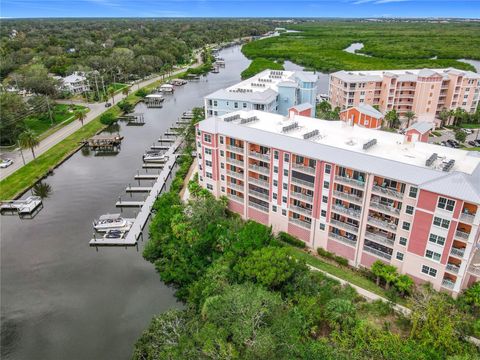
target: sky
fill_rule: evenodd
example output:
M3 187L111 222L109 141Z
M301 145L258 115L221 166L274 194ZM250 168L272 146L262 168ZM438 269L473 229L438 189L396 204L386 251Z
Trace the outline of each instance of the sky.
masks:
M354 18L377 17L439 17L480 18L480 0L325 0L231 0L227 1L217 0L0 0L0 18L7 18L82 17L287 17L341 17Z

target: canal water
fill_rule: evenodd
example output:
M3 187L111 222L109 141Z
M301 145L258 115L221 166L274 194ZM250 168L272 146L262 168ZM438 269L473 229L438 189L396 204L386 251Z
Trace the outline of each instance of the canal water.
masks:
M24 359L130 359L134 343L153 315L182 305L175 300L173 290L162 283L152 265L142 258L142 243L138 251L133 248L100 248L98 252L87 244L92 235L92 220L102 214L116 212L114 205L118 198L129 199L124 190L129 183L136 185L133 177L142 164L141 154L152 144L187 110L203 104L202 96L240 81L240 74L251 62L241 54L239 46L223 50L220 54L226 61L226 68L222 68L219 74L210 74L199 81L190 83L178 89L173 96L168 96L162 109L147 109L140 103L135 111L145 113L145 125L136 127L120 123L119 131L124 137L120 152L113 156L97 156L80 151L55 170L54 174L45 180L52 188L50 196L44 200L44 207L33 220L21 220L16 216L1 216L1 359ZM135 195L132 199L140 199L142 195ZM126 215L133 215L131 209Z

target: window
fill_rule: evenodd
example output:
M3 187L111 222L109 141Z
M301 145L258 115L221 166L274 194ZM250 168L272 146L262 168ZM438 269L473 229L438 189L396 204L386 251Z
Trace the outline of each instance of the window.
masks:
M406 231L410 230L410 223L408 222L403 222L402 225L402 229L404 230L408 230Z
M418 188L414 187L410 187L409 196L409 197L414 198L418 197L417 196L418 190Z
M396 255L396 259L400 261L403 261L404 257L404 254L400 252L397 251Z
M222 192L225 192L225 187L222 186L221 189Z
M201 175L199 178L200 181L203 181L203 177Z
M431 259L435 261L440 261L441 257L441 254L433 251L431 250L426 250L425 257Z
M434 217L433 223L436 227L437 226L447 229L449 228L450 221L448 220L437 217Z
M321 217L326 217L326 210L321 210Z
M211 143L211 135L209 134L204 134L204 141L210 143Z
M274 166L274 173L278 173L278 166Z
M238 108L238 102L234 102L234 108Z
M222 150L220 150L220 156L224 157L222 156L224 156L224 151Z
M208 172L206 172L206 177L211 179L212 177L212 173Z
M217 100L214 100L213 103L214 106L217 106L218 105Z
M224 175L221 175L221 180L224 181L225 179Z
M212 150L209 148L205 148L205 154L210 155L212 154Z
M282 198L282 202L285 203L287 202L287 197L283 196Z
M222 136L220 136L220 140L219 138L220 144L224 144L224 137Z
M443 197L439 197L437 207L451 212L453 211L455 205L455 201L450 199L447 199Z
M278 160L279 158L279 153L276 149L274 152L274 159Z
M403 246L406 246L407 242L407 238L403 237L400 237L399 240L399 244Z
M220 163L221 169L224 169L224 163L222 163L224 162Z
M329 188L329 182L324 181L323 186L326 190L327 189Z
M323 203L327 203L328 201L328 197L326 196L322 196L322 201Z
M319 225L320 230L325 230L325 224L321 223Z
M213 190L213 186L211 184L207 184L207 189L209 190Z
M326 174L330 174L331 172L331 165L327 164L325 166L325 172Z
M283 175L287 177L288 177L288 170L284 169L283 171Z
M212 162L210 160L206 160L205 162L206 166L212 167Z
M201 131L197 128L197 136L200 136L201 135Z
M442 246L445 244L445 238L441 236L434 234L430 234L429 238L429 242Z
M426 265L422 265L422 273L426 274L432 277L436 277L437 273L437 270Z
M282 215L285 216L287 215L287 213L285 209L282 209Z
M277 206L273 205L272 207L272 211L275 212L277 212Z
M247 105L244 101L243 106L244 109L245 107L246 109Z
M412 215L414 211L414 207L409 205L406 206L406 211L405 209L406 214Z
M289 154L287 153L285 154L284 155L284 160L285 162L289 162Z
M283 189L286 190L288 189L288 184L287 183L283 183Z
M273 180L273 186L277 187L278 185L278 180Z
M277 193L273 193L272 196L274 200L277 200Z

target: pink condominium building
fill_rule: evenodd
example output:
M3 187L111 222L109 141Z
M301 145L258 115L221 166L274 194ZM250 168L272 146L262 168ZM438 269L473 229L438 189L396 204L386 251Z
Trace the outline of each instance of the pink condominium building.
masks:
M480 154L419 142L411 142L403 135L349 125L344 122L328 121L297 115L292 112L287 116L253 110L235 112L217 117L210 117L197 124L196 135L200 184L217 196L228 196L229 208L242 216L273 227L274 231L284 231L296 236L312 248L321 247L346 258L351 265L369 267L376 259L393 264L403 273L409 274L418 282L431 282L435 288L449 291L454 295L480 278L479 222L480 217Z
M380 71L338 71L330 75L329 95L332 106L344 109L364 103L372 105L378 105L380 110L384 113L394 109L402 116L408 111L413 111L416 115L418 120L434 122L437 115L444 108L451 109L462 108L470 113L475 111L480 99L480 74L469 71L464 71L451 68L444 69L392 70Z

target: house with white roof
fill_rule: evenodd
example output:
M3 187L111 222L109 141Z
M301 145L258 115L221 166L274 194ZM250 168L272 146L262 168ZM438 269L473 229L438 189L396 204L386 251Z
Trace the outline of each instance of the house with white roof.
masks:
M62 89L69 92L73 94L80 94L90 90L90 86L88 80L83 72L75 72L61 79L62 83Z

